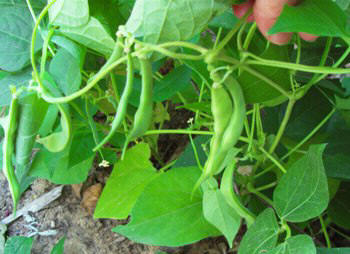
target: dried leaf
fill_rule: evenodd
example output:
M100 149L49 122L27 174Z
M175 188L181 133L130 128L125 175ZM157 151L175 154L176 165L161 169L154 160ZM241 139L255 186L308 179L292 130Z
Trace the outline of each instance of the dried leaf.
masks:
M93 185L86 189L83 194L83 198L81 204L88 212L88 213L92 215L96 206L98 200L100 196L102 189L102 184L98 183L98 184Z

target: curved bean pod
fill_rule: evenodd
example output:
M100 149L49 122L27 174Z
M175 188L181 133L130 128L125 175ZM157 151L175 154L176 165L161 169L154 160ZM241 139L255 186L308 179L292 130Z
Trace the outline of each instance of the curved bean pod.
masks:
M126 115L128 102L133 88L134 72L133 63L131 53L128 53L127 72L127 79L125 87L122 96L118 105L115 117L112 123L111 129L107 136L93 149L94 152L98 150L111 139L124 120Z

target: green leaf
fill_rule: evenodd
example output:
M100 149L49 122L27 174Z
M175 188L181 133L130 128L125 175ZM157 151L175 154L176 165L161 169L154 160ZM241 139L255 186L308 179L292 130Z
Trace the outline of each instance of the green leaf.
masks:
M230 248L232 248L233 241L237 233L240 226L241 220L240 216L236 212L226 201L225 198L220 190L216 189L217 190L205 190L203 197L203 212L205 219L218 229L226 238L229 244Z
M200 171L195 167L190 167L186 168L179 168L173 169L163 174L151 182L145 189L137 201L131 213L131 222L124 226L116 227L113 231L129 238L134 241L146 244L161 246L180 246L192 243L211 236L216 236L220 234L216 229L207 222L203 216L202 205L202 193L198 191L191 195L193 187L200 175Z
M94 218L126 219L129 215L137 199L143 191L147 184L158 176L155 169L150 161L151 152L149 146L144 143L140 143L126 152L124 160L118 161L113 170L105 186L95 209Z
M61 26L76 27L84 25L89 21L89 9L88 0L58 0L49 8L49 15L50 23L53 25Z
M340 110L350 110L350 98L342 98L336 95L335 94L336 104L336 108Z
M19 3L15 3L9 0L4 2L9 4L1 7L0 10L0 56L1 54L0 63L0 69L11 72L19 71L30 63L30 54L32 31L34 26L32 17L26 5L23 5L23 2ZM41 49L42 43L41 37L37 36L35 52Z
M75 41L108 57L112 53L115 43L112 37L107 33L105 29L99 21L95 17L91 17L88 23L82 26L78 27L61 27L60 30L63 34Z
M64 254L64 245L66 238L67 237L62 237L55 245L51 251L51 254Z
M34 177L38 177L46 179L56 184L77 184L85 181L92 166L95 155L92 151L95 145L93 137L91 133L87 133L88 127L85 127L85 131L79 130L75 131L71 144L63 151L56 153L52 153L44 148L39 151L35 157L29 174Z
M189 85L190 85L191 77L191 70L187 67L185 65L181 65L172 71L163 79L158 82L155 82L154 87L153 98L154 96L154 101L159 102L165 101L173 96L178 92L179 92L183 90Z
M5 246L4 254L15 254L13 253L20 254L30 254L34 238L30 238L21 236L13 236L8 239Z
M273 34L281 32L304 32L316 35L323 36L345 37L349 36L346 32L347 19L345 13L333 2L329 0L306 0L297 6L293 7L286 5L281 15L274 26L269 30L269 34Z
M281 95L281 93L269 85L269 84L244 70L244 72L237 78L242 87L245 97L246 103L255 103L268 101L273 99ZM260 66L255 66L251 68L273 81L282 88L289 91L290 85L289 72L286 70L272 67ZM268 49L264 53L259 56L263 58L284 61L289 61L287 47L283 47L274 45L270 45Z
M126 30L131 33L136 37L143 37L143 41L148 43L157 44L169 41L188 40L203 30L207 25L210 20L220 12L221 12L230 6L221 2L223 1L205 0L187 0L183 1L161 0L150 1L141 0L137 0L130 17L126 25Z
M350 171L349 167L350 159L350 152L349 148L350 142L350 130L336 129L330 136L327 140L328 144L324 154L324 162L327 174L327 176L339 179L343 179L350 180Z
M272 250L267 252L266 254L316 254L316 248L311 237L307 235L298 235L289 238L284 242Z
M325 172L322 159L322 155L326 145L312 145L304 156L296 162L288 169L286 174L282 176L279 183L274 192L273 199L274 205L279 216L283 219L292 222L303 222L320 215L328 206L329 198L327 178Z
M82 82L82 76L80 70L80 64L74 56L70 54L71 53L66 50L62 48L57 51L57 52L50 63L49 71L59 88L65 95L69 95L79 90L80 86Z
M22 86L28 86L29 82L32 78L32 68L29 67L24 70L20 72L8 75L4 78L0 80L0 86L1 90L0 97L0 107L9 105L11 101L11 94L10 89L9 89L11 85L17 86L15 87L18 88ZM11 61L14 61L12 57Z
M350 2L347 0L333 0L331 1L336 2L341 9L345 10L350 6Z
M82 46L79 45L66 37L58 35L54 35L51 39L51 41L67 51L68 52L69 52L71 56L75 58L80 67L81 70L85 62L86 50L86 48Z
M343 182L340 187L337 193L331 202L330 202L328 210L328 214L333 222L339 226L346 229L350 229L350 209L349 196L350 194L349 183L345 182Z
M324 248L318 248L317 250L317 254L346 254L350 253L350 248L330 248L332 249Z
M191 143L190 143L186 146L185 150L177 160L175 164L174 165L175 168L180 167L186 167L193 166L197 165L197 160L196 162L194 151ZM207 147L209 147L210 136L202 136L195 137L194 141L195 147L197 151L199 159L203 166L207 158L207 156L204 150L204 147L207 143Z
M249 227L249 228L245 235L244 235L239 247L238 254L259 254L268 251L272 249L276 246L278 237L279 229L276 218L274 212L271 208L268 208L262 212L256 219L253 225Z

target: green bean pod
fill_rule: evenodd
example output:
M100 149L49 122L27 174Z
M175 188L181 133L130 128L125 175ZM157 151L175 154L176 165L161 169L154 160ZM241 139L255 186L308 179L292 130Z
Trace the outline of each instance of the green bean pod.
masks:
M123 56L123 50L124 50L122 45L124 40L124 37L120 36L117 36L117 39L113 50L111 55L106 62L102 67L99 72L101 72L108 67L113 63Z
M233 186L233 179L234 171L236 166L237 165L233 164L228 167L225 170L222 177L221 181L220 190L228 204L243 218L246 220L248 227L253 224L255 220L255 216L245 207L242 204L234 191Z
M16 94L15 89L12 89L13 96L11 102L8 115L6 118L2 119L1 123L4 129L5 135L3 141L3 171L6 178L9 184L9 187L11 194L13 202L13 209L15 213L20 194L20 186L17 179L12 161L12 157L14 154L14 150L15 146L14 143L17 126L18 104L18 99Z
M152 65L149 59L144 58L140 58L140 63L142 79L142 90L141 94L139 107L136 112L134 119L134 124L132 129L128 135L123 149L123 153L122 158L123 158L127 147L129 142L136 138L141 136L148 130L152 120L153 107L152 92L153 88Z
M203 173L195 185L194 190L196 190L205 180L214 175L219 173L222 169L222 165L229 151L237 142L242 132L244 126L244 122L246 115L245 101L242 90L238 82L232 77L228 76L224 83L225 88L227 88L229 97L229 101L234 102L231 105L231 109L226 109L226 112L233 112L229 120L225 127L225 131L222 131L221 126L219 122L215 123L216 119L218 119L219 115L215 116L214 114L219 113L215 110L217 109L213 110L214 120L214 128L216 124L221 127L217 127L215 131L208 159L204 167ZM229 104L227 101L220 101L223 110Z
M125 87L122 96L118 105L115 117L112 123L111 129L107 136L93 149L94 152L98 150L111 139L124 120L127 112L127 107L131 93L132 93L134 77L134 70L132 58L131 53L128 53L127 72L127 78Z

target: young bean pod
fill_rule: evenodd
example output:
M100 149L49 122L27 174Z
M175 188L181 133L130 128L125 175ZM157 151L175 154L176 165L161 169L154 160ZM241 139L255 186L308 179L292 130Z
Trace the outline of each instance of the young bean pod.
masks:
M1 121L1 125L3 126L5 134L3 141L3 170L4 174L7 179L13 202L13 209L15 213L20 194L20 187L17 179L12 161L12 157L14 154L14 150L15 146L14 143L17 126L18 104L18 99L16 93L15 88L12 88L12 98L9 110L8 116Z
M125 87L122 96L118 105L115 117L112 123L111 129L107 136L93 149L94 152L98 150L111 139L124 120L127 112L127 107L131 93L132 93L134 76L134 70L132 58L131 53L128 53L127 70L127 78Z
M123 158L127 147L130 141L142 135L148 130L152 120L153 107L152 92L153 88L152 65L149 59L141 57L140 59L140 63L142 79L142 90L141 94L139 107L135 115L134 120L134 124L132 129L128 135L123 149L123 153L122 158Z
M245 101L242 90L238 82L229 74L225 79L223 83L226 89L221 91L225 91L228 93L225 99L221 103L223 107L229 105L228 101L232 101L231 108L225 111L232 112L223 132L221 128L222 126L218 119L221 121L226 122L227 118L221 119L222 115L214 115L218 113L217 109L218 105L214 104L213 112L214 119L214 126L217 125L211 145L210 153L202 174L195 186L194 190L198 188L203 181L214 175L219 173L223 168L223 163L229 151L237 142L240 136L244 126L244 122L246 115Z
M255 220L255 216L245 207L242 204L234 191L233 186L233 179L234 171L236 166L235 163L225 169L221 181L220 190L225 198L227 202L237 213L238 214L246 220L248 227L253 224Z

